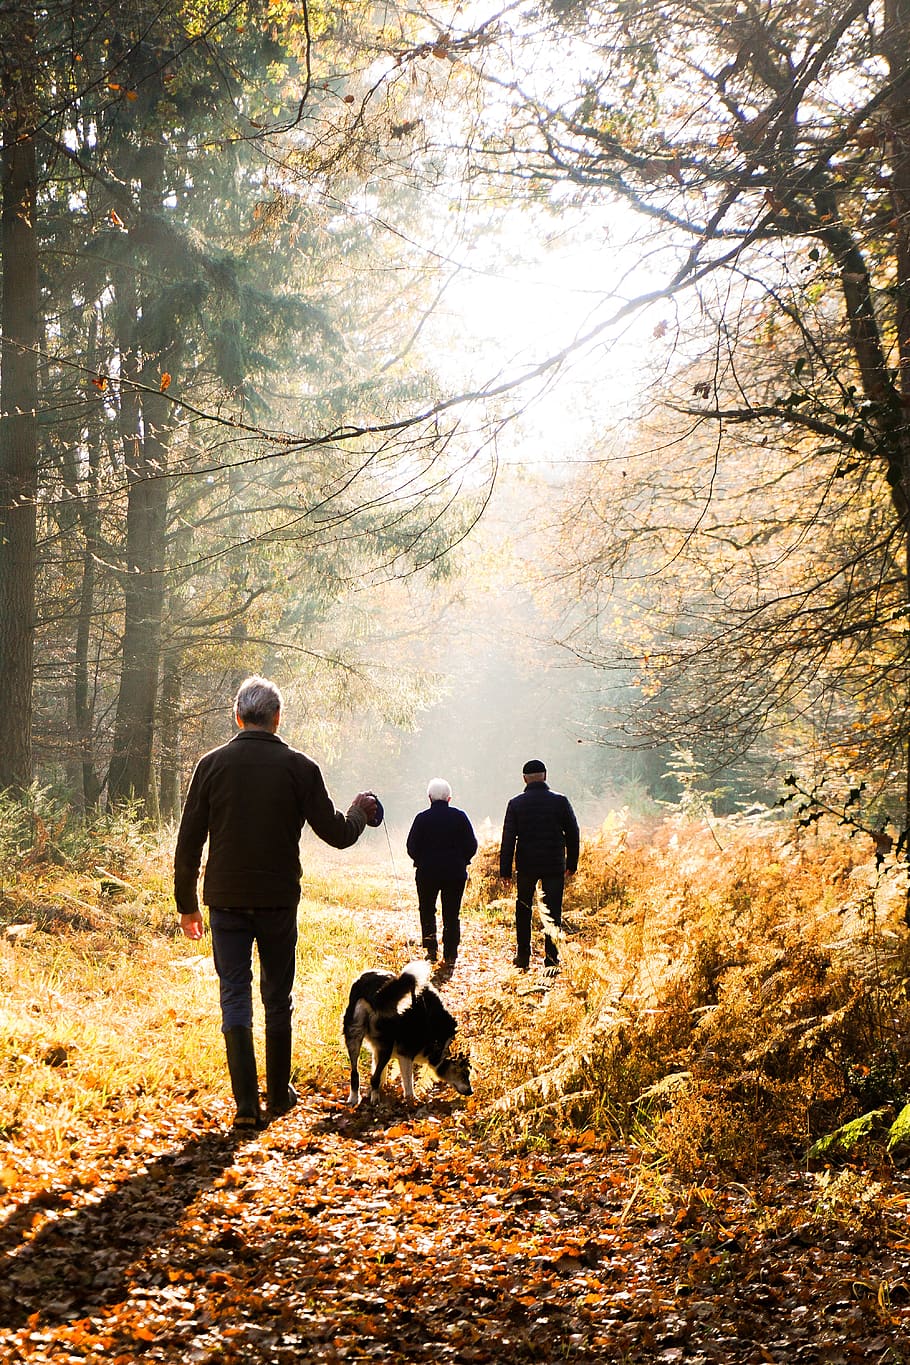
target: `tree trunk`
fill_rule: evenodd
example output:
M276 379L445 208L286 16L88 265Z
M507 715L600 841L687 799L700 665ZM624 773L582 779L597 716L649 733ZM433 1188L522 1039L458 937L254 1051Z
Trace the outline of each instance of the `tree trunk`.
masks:
M22 790L30 784L32 774L31 735L34 641L38 435L37 425L39 305L36 218L37 163L35 142L31 134L35 101L34 18L18 10L16 32L11 31L9 18L0 24L2 46L2 225L0 229L0 258L3 268L0 364L0 697L0 787Z
M147 805L152 794L154 740L165 583L164 561L168 487L166 476L168 427L159 401L142 404L141 419L126 440L128 494L124 591L124 624L121 675L112 754L108 778L108 792L111 803L135 799Z
M168 446L174 415L172 405L153 386L167 345L174 346L174 337L155 334L154 309L139 295L137 280L143 276L135 262L120 272L118 284L118 339L121 369L121 424L128 491L124 577L124 620L121 675L111 760L108 776L108 795L111 803L137 799L151 816L157 815L157 784L153 761L161 646L161 631L165 592L165 544L169 482L167 478ZM137 162L141 183L139 199L141 213L154 214L160 207L163 184L163 149L153 142L145 147Z
M181 696L181 657L178 649L174 646L165 655L162 682L160 733L160 772L159 797L161 817L167 821L175 821L180 817L182 795L180 777L179 715Z
M95 587L99 549L100 517L97 498L99 447L97 432L90 434L89 458L90 466L90 487L82 515L84 541L74 657L74 718L80 758L83 799L86 810L94 809L98 804L102 785L95 769L93 736L94 716L93 686L89 666L92 621L95 602Z
M891 196L894 226L896 290L896 321L898 360L898 383L903 419L897 423L901 446L900 479L904 512L901 518L904 542L905 595L907 615L910 621L910 514L906 509L910 508L910 434L907 429L907 415L910 411L910 107L903 79L910 64L910 0L887 0L885 8L885 55L898 92L889 105ZM910 734L910 730L905 736L905 782L903 824L905 832L910 830ZM905 919L910 925L910 880L908 876L905 900ZM910 715L910 680L907 676L907 711Z

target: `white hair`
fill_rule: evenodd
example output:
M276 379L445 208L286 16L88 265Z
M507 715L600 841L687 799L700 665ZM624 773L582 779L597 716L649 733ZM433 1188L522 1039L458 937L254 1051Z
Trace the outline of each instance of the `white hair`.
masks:
M450 784L444 779L436 777L430 780L427 787L427 797L431 802L438 801L448 801L451 799L452 791Z
M273 682L259 675L253 675L245 680L240 686L235 699L234 708L236 717L248 724L269 726L282 709L283 699L280 690Z

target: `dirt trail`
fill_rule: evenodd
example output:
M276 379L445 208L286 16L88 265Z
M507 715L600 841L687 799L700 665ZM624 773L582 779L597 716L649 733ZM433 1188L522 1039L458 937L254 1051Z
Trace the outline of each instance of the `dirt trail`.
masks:
M590 1133L571 1135L557 1148L520 1154L503 1151L480 1134L463 1100L437 1085L408 1113L393 1092L383 1112L349 1111L342 1102L346 1087L340 1053L337 1089L305 1091L297 1108L257 1137L236 1143L224 1129L231 1110L225 1102L206 1113L188 1098L145 1126L94 1131L80 1145L78 1179L51 1179L15 1209L0 1230L0 1361L280 1364L301 1361L524 1361L797 1362L910 1361L910 1241L907 1236L908 1187L899 1175L881 1187L881 1203L895 1216L851 1229L818 1215L818 1186L810 1174L782 1170L755 1187L690 1188L655 1204L635 1153L606 1147ZM511 971L504 932L475 921L466 926L463 960L443 990L454 1011L470 1016L472 1001L494 982L538 996L543 983ZM402 918L393 910L375 920L386 953L401 955Z

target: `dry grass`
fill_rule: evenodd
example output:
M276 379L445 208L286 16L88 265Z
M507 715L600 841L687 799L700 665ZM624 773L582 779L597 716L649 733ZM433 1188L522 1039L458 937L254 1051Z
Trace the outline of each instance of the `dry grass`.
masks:
M874 1107L894 1110L910 1092L910 1019L907 938L898 876L878 877L869 850L832 832L795 839L788 827L674 822L630 829L616 816L585 845L581 868L567 891L561 977L551 989L533 978L518 979L505 963L513 932L512 901L496 878L496 848L483 848L475 861L463 912L477 943L490 947L495 961L460 969L460 1006L479 1081L474 1116L512 1138L544 1144L570 1125L634 1138L684 1176L698 1178L711 1167L747 1174L780 1146L803 1152L811 1139ZM175 1095L206 1106L227 1092L210 944L192 945L177 934L170 894L170 848L129 821L66 841L63 826L24 821L16 844L0 848L0 1141L45 1158L67 1152L94 1120L154 1118ZM305 856L296 1016L299 1064L314 1082L337 1085L340 1069L339 1023L349 982L364 966L401 957L417 914L399 915L396 899L414 899L408 879L391 880L381 858L329 860Z
M127 1123L164 1112L172 1098L193 1099L203 1108L225 1096L226 1082L216 980L208 937L194 945L180 935L171 899L171 843L133 834L129 839L106 847L104 864L97 863L98 845L87 847L78 865L72 856L49 861L46 846L20 854L18 870L6 863L0 912L0 1140L43 1159L64 1156L94 1121ZM298 1059L314 1079L329 1065L338 1072L338 1024L352 963L366 965L371 957L368 921L340 906L337 896L301 902L300 986L295 999L298 1036L309 1043Z
M709 1165L746 1173L774 1148L804 1149L812 1138L877 1105L894 1110L910 1093L910 1012L906 989L908 958L901 875L878 876L871 851L834 833L795 840L789 827L774 825L759 830L734 821L713 828L672 821L628 832L614 820L587 847L566 901L562 983L530 1014L519 998L492 998L481 1027L493 1073L504 1077L496 1101L502 1126L548 1134L568 1123L637 1136L684 1174L696 1175Z

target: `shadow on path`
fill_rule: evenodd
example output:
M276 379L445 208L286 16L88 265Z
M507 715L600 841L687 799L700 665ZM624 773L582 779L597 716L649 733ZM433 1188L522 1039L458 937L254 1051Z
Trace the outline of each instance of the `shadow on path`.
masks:
M231 1133L217 1131L194 1136L181 1147L163 1154L92 1203L90 1192L80 1189L40 1194L15 1211L0 1230L0 1328L15 1329L34 1317L36 1325L58 1324L124 1297L127 1269L146 1249L176 1226L184 1209L232 1163L239 1140ZM47 1212L48 1220L31 1239L30 1228Z

